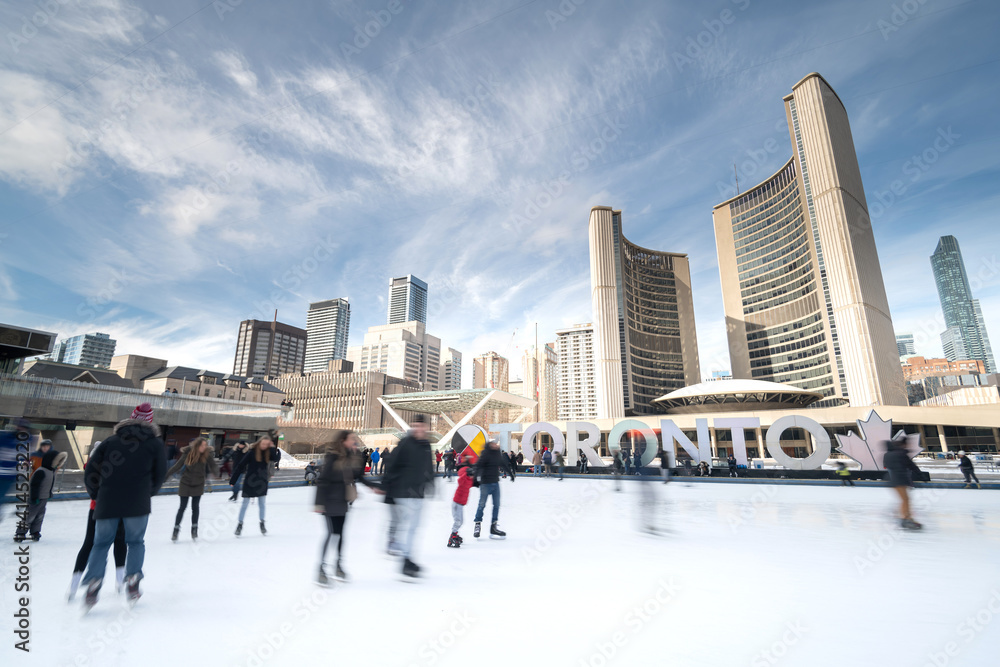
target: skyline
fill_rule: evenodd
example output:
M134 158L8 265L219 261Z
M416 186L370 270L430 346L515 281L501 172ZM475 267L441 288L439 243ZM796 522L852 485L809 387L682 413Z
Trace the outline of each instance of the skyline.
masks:
M385 281L414 273L429 283L427 329L470 358L492 349L516 359L531 342L534 321L547 341L557 329L592 320L586 229L591 206L621 208L634 244L689 255L702 375L730 368L711 208L733 195L733 162L743 191L771 176L792 155L780 97L812 70L824 75L843 100L850 118L896 333L914 333L918 355L941 357L940 333L945 329L929 260L940 235L955 235L964 246L973 295L981 301L988 331L1000 328L1000 265L997 260L995 128L988 122L999 59L988 30L1000 9L982 2L924 3L914 15L893 16L893 6L846 1L807 9L791 3L767 7L746 0L692 8L677 3L643 5L624 12L587 3L562 17L555 2L486 2L443 9L404 5L357 54L339 47L386 5L335 4L296 12L241 4L221 14L211 7L175 27L196 5L108 3L90 13L67 6L30 40L4 51L0 69L12 99L0 103L0 191L7 213L0 238L15 249L0 266L2 321L69 336L103 330L119 341L119 352L168 358L171 363L226 370L230 365L241 319L278 320L304 329L308 302L348 296L354 312L349 346L386 318ZM79 146L83 131L106 127L91 149ZM0 11L5 25L21 24L19 10L7 4ZM471 386L471 364L463 369L463 386Z

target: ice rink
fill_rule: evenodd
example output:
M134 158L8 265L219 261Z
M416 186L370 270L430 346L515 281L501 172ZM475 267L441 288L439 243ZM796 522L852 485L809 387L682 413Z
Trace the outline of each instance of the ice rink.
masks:
M10 506L5 507L2 571L3 665L337 665L779 665L995 665L1000 644L1000 493L986 490L916 490L915 517L926 524L923 533L899 533L891 516L895 501L889 489L706 483L626 483L620 494L606 481L520 478L502 481L501 528L509 533L506 542L471 538L477 490L471 493L461 549L446 548L454 483L437 482L437 497L426 502L416 559L427 575L418 585L399 582L397 561L383 554L388 513L379 499L364 488L348 518L344 566L353 581L323 589L313 584L324 526L312 509L313 488L274 489L268 497L267 537L259 534L255 505L250 508L242 538L233 537L237 507L218 491L203 498L199 542L189 538L190 509L177 544L169 541L177 497L155 497L149 526L142 600L130 612L114 591L111 566L99 604L84 618L80 603L64 600L74 560L84 534L87 510L85 500L50 503L40 543L30 543L31 654L15 651L16 570ZM662 533L653 535L638 531L641 513L651 516Z

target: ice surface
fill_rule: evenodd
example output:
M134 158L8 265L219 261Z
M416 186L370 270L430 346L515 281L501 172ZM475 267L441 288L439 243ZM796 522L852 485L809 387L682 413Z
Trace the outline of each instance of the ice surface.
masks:
M251 506L242 538L232 536L237 508L222 492L203 497L199 542L189 540L190 509L177 544L169 541L177 497L156 497L147 537L144 596L130 613L113 591L110 567L102 599L88 617L63 599L88 512L85 500L50 503L41 543L31 543L31 654L13 650L16 566L10 541L2 559L2 665L449 665L881 665L995 665L1000 635L1000 492L922 489L915 493L915 515L927 525L923 533L898 534L890 517L894 502L890 489L735 484L626 484L624 493L615 493L611 482L522 478L502 482L501 527L509 533L506 542L472 538L472 506L466 507L463 548L446 549L454 484L438 482L438 497L426 503L416 559L428 573L419 585L398 582L398 563L383 554L387 508L364 488L348 519L344 566L354 581L326 589L312 585L323 528L320 517L312 512L313 488L273 489L268 497L268 536L258 534L256 506ZM667 532L658 538L637 531L641 488L660 494L653 519ZM0 530L13 531L9 510Z

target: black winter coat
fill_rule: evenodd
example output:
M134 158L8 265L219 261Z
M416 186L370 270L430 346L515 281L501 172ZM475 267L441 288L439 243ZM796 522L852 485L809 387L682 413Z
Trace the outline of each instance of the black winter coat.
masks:
M158 492L164 481L167 469L166 450L156 427L144 421L128 419L115 425L114 434L103 441L90 457L85 470L85 485L90 497L96 501L94 519L122 518L148 515L151 510L150 498Z
M242 487L242 497L247 498L267 496L269 478L271 473L270 463L280 459L280 452L273 446L268 451L271 457L263 456L261 461L256 461L255 450L248 450L234 467L230 480L230 485L234 485L241 474L245 474Z
M913 473L921 473L918 466L913 462L905 448L900 446L892 446L885 454L883 460L883 465L888 472L888 476L891 486L912 486Z
M428 489L433 488L434 472L430 444L428 440L418 440L411 435L406 435L390 454L386 467L383 484L388 500L396 498L423 498Z
M316 505L325 516L346 516L349 506L349 501L347 497L349 487L354 488L357 481L371 488L379 488L378 484L370 481L364 474L360 457L356 455L342 455L326 453L316 484Z
M502 466L511 476L512 480L515 478L516 474L509 464L509 459L505 454L498 449L493 449L487 446L477 461L472 472L473 477L478 478L481 484L498 483L500 478L500 470Z

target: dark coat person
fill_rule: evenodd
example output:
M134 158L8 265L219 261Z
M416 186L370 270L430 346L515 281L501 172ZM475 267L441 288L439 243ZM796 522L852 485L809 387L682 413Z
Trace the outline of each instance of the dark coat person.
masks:
M95 520L148 515L151 511L150 498L158 492L165 479L167 469L166 454L159 430L155 425L140 419L128 419L117 424L112 435L90 457L85 470L85 483L88 494L96 501Z
M405 498L424 498L427 490L433 486L434 468L429 440L419 439L408 433L390 454L383 482L387 497L394 499Z
M267 495L269 479L271 474L270 463L279 461L281 456L280 451L275 447L268 448L265 455L258 455L256 448L251 448L240 459L234 468L229 484L234 486L240 475L245 475L242 486L242 498L253 498Z
M178 495L186 497L199 497L203 495L208 473L219 476L220 472L219 467L214 456L214 448L208 447L206 460L189 465L186 463L190 450L189 446L181 449L180 456L177 461L167 472L168 478L177 473L181 473L178 489Z

